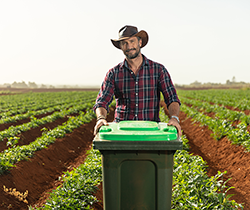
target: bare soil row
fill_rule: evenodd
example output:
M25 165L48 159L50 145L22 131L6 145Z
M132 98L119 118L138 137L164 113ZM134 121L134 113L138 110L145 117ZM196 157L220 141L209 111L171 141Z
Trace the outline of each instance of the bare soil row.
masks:
M6 194L3 190L3 184L8 188L15 188L22 193L28 190L29 193L27 199L30 205L39 204L43 203L48 196L48 192L55 188L59 185L58 178L62 175L64 171L70 170L78 166L84 162L86 155L86 151L89 150L92 144L93 136L93 128L95 123L94 119L88 124L83 125L70 134L68 134L63 138L58 140L47 148L36 152L34 156L28 161L22 161L16 164L16 167L12 169L9 173L0 176L0 209L15 209L20 210L24 209L27 210L27 204L19 201L13 196ZM31 135L26 135L26 141L32 141L35 137ZM57 125L61 124L61 121L57 124Z
M230 185L236 188L231 190L230 189L229 194L235 194L231 199L235 200L239 203L245 203L244 209L250 209L250 168L249 164L250 158L250 153L245 151L245 149L241 146L232 145L230 141L225 137L218 141L212 138L210 133L213 133L204 126L201 126L197 123L193 124L193 121L189 118L183 113L180 113L181 125L183 130L189 141L190 147L191 145L190 153L201 156L208 164L208 170L207 174L210 176L214 176L219 171L228 171L224 178L226 180L230 178L232 179L228 182L229 187Z

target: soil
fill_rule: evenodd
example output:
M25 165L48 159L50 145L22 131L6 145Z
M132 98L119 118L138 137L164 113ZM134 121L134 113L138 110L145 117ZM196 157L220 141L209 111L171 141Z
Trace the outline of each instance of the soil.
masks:
M250 168L249 164L250 158L250 153L248 152L241 146L232 145L230 141L225 137L220 140L216 140L211 137L212 132L208 130L206 126L202 126L201 127L199 123L195 123L183 113L181 111L180 115L181 125L185 135L189 141L189 145L191 146L190 153L194 155L199 155L207 162L208 166L207 172L208 176L212 176L216 175L218 171L222 172L227 171L227 173L224 177L224 180L232 179L226 185L236 187L233 189L229 190L228 194L235 194L230 198L239 203L244 203L244 209L250 209Z
M95 123L94 119L90 123L83 125L70 134L68 134L63 138L58 140L46 149L36 152L34 156L27 161L21 161L8 173L0 176L0 209L7 209L28 210L27 204L19 201L13 196L9 195L3 191L3 184L8 188L15 188L22 193L28 190L28 205L37 206L41 206L48 197L51 191L61 184L57 178L62 175L64 171L71 170L83 163L86 157L86 151L91 148L93 137L93 130ZM183 132L187 137L191 146L190 153L194 155L200 155L208 164L208 176L214 176L219 171L226 171L225 180L231 178L227 185L236 187L228 192L235 195L231 198L235 200L239 203L244 203L245 209L250 209L250 166L248 166L250 159L250 153L245 151L243 147L232 145L225 137L219 141L215 140L210 136L211 132L207 128L196 123L194 124L191 119L181 112L180 117ZM40 128L28 131L23 133L23 143L32 141L36 138ZM99 200L102 200L102 187L98 186L100 190L95 193ZM94 205L94 210L102 210L102 201ZM112 108L107 121L112 121L114 112ZM53 127L62 123L56 121L54 125L45 125Z
M44 125L42 125L36 128L34 128L25 132L20 133L22 134L16 135L20 138L17 144L15 144L19 146L23 145L26 145L30 143L35 139L40 136L41 136L43 132L41 129L44 128L51 130L60 125L61 125L68 120L68 117L63 117L65 118L60 118L50 123L48 123ZM27 122L24 122L29 120L27 119L25 120L21 120L22 123L20 123L20 121L14 123L4 124L0 125L0 131L3 130L2 128L9 126L16 126ZM8 141L6 137L3 141L0 141L0 152L5 151L3 150L8 149L7 142Z

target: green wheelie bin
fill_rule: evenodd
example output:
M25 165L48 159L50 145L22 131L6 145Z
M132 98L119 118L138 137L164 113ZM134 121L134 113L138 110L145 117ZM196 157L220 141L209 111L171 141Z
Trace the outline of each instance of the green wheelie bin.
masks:
M178 136L177 129L173 126L168 126L167 123L159 123L151 121L122 121L118 123L111 122L108 126L102 126L99 132L93 140L93 148L99 150L102 155L103 192L103 202L104 210L171 210L172 185L173 169L173 156L176 150L182 150L182 142Z

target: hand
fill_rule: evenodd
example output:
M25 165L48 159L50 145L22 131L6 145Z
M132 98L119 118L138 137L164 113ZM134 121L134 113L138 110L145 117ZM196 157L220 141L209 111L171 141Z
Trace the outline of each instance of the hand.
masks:
M178 123L177 119L173 118L172 119L171 118L167 124L168 125L172 125L176 127L178 132L178 136L181 137L182 133L180 124Z
M105 119L101 119L97 121L94 129L94 135L95 135L100 131L98 130L102 127L100 126L106 125L104 126L109 125Z

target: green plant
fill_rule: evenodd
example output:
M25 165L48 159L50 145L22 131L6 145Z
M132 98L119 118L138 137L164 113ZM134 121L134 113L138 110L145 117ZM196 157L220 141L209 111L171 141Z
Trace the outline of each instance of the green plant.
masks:
M45 148L49 145L55 142L57 138L63 138L66 133L70 133L71 132L76 128L85 123L89 122L93 119L95 115L94 115L93 111L88 110L86 113L80 112L80 115L76 117L72 117L68 119L68 121L62 125L55 128L54 129L47 132L43 132L42 136L37 138L36 140L32 142L28 145L18 146L13 147L3 151L0 155L0 174L4 173L7 170L14 166L15 163L20 161L22 160L26 160L31 157L37 151Z
M98 189L97 187L100 183L102 179L101 171L102 171L100 152L92 149L87 152L88 155L84 163L77 168L70 172L65 172L63 176L59 178L63 181L63 184L56 189L52 191L49 198L46 203L43 207L37 209L51 210L52 209L56 210L71 209L92 209L93 204L98 201L93 194Z

